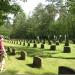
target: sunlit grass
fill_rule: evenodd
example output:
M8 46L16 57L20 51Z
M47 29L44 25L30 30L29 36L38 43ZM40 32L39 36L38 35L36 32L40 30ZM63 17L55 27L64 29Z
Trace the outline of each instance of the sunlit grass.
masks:
M13 74L11 75L15 74L19 74L34 75L45 75L54 74L58 74L58 67L61 66L67 66L72 68L75 69L75 63L74 65L75 61L75 45L74 44L70 44L70 46L72 50L72 52L70 53L62 53L64 45L65 44L61 44L58 46L57 47L56 51L52 52L54 51L50 51L50 45L46 44L45 45L45 49L41 49L40 46L40 44L38 44L38 48L33 48L33 42L30 46L30 47L25 46L21 45L13 44L9 43L5 43L5 46L15 47L16 49L16 51L20 52L21 50L25 50L26 51L28 55L26 59L27 60L20 61L22 60L18 60L15 58L19 55L18 54L15 56L8 56L6 59L6 69L4 73L2 73L6 75L10 74L9 75ZM28 64L32 64L33 60L33 56L34 56L37 55L41 57L42 59L42 68L38 69L39 68L33 68L27 65Z

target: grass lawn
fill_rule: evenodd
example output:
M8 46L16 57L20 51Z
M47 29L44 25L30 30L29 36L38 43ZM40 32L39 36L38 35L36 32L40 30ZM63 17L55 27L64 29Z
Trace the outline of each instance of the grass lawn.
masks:
M49 50L50 46L47 44L45 44L45 49L41 49L40 46L40 44L38 44L38 48L33 48L33 44L30 45L30 47L28 47L20 45L8 43L5 43L6 46L14 47L16 50L17 54L14 56L7 56L7 58L5 58L6 62L6 70L4 72L0 73L0 74L11 75L19 74L32 75L48 75L52 74L50 75L54 74L57 75L58 73L58 67L61 66L67 66L71 68L75 69L75 46L74 44L70 44L70 45L72 52L70 53L62 53L64 44L59 44L61 45L57 46L57 50L54 52ZM34 56L37 55L41 57L42 59L42 68L38 69L40 68L33 68L29 66L28 65L28 64L32 64L33 60L33 56ZM19 54L17 53L21 51L21 50L25 50L27 52L27 56L26 60L17 60L16 58Z

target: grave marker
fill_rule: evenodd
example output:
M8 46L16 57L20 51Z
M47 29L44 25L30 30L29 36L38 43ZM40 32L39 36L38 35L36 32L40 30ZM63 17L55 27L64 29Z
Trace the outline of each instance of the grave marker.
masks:
M25 60L27 56L27 53L25 51L21 51L20 56L21 57L16 58L20 60Z
M35 42L33 46L35 49L37 46L37 44Z
M7 47L7 51L6 51L8 55L11 53L10 47Z
M12 47L11 55L16 55L15 49L13 48Z
M40 68L42 67L42 59L39 57L33 57L33 67Z
M64 46L63 54L64 53L71 53L71 48L68 46Z
M28 43L28 46L30 46L30 43Z
M59 41L56 41L56 45L59 45Z
M56 49L56 45L51 45L50 48L50 50L55 51Z
M43 49L44 48L44 44L41 44L41 48Z
M68 67L62 66L61 65L58 69L58 75L75 75L75 70L72 69Z
M25 42L23 42L23 46L25 46Z
M65 42L65 46L69 46L69 42Z

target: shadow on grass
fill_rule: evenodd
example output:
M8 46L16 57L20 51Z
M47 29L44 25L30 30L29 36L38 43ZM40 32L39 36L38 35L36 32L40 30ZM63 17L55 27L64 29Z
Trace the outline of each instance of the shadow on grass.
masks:
M28 56L32 57L37 55L37 56L45 58L47 57L51 57L52 54L59 54L55 51L50 52L50 50L48 49L44 49L34 48L28 47L30 48L26 47L28 48L24 47L14 47L10 46L11 48L15 48L16 50L16 54L20 54L21 49L22 50L26 51ZM13 55L9 54L7 55L11 56Z
M11 70L6 70L8 71L0 72L0 75L16 75L17 73L17 71Z
M22 74L23 73L18 74L18 72L13 70L8 70L4 72L0 72L0 75L58 75L56 74L52 73L48 73L38 74L40 73L37 74L29 72L26 72Z
M58 75L56 74L52 73L48 73L38 74L40 73L36 74L29 72L24 73L27 75Z
M43 67L37 67L32 64L25 64L32 68L42 69L41 68Z
M55 58L66 59L75 59L75 57L52 57L50 58Z

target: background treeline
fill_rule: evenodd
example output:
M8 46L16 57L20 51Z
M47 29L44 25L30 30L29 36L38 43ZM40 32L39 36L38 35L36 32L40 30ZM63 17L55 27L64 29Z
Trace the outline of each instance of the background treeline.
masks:
M32 13L32 15L29 15L27 18L26 15L23 11L24 10L21 10L17 13L16 13L14 17L13 24L11 25L9 21L9 20L3 24L0 28L0 33L11 37L12 38L25 39L23 38L28 39L34 39L38 36L43 39L48 39L48 38L52 39L54 36L55 34L58 38L60 34L61 35L67 35L69 39L74 39L75 37L74 32L75 34L75 24L74 26L75 22L75 1L73 0L66 0L68 1L64 3L66 4L63 4L63 0L59 1L61 0L55 0L50 2L53 2L47 5L44 5L40 3L35 9ZM55 16L58 14L59 16L59 18L56 20L54 19L58 17L58 16Z

